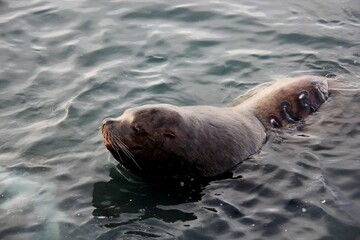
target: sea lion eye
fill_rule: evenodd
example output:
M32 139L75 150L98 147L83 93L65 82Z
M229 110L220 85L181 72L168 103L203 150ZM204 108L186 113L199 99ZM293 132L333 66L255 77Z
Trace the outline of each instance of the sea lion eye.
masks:
M135 134L139 134L141 131L141 130L137 125L133 125L135 126L132 126L132 129Z

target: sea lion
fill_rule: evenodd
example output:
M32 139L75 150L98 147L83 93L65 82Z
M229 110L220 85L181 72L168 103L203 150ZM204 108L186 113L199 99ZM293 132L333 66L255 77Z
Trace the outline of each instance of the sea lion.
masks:
M220 175L228 171L241 162L258 151L266 143L269 128L281 128L289 123L296 123L317 110L328 97L328 83L326 77L305 76L267 83L252 90L238 101L234 106L225 107L203 106L177 106L165 104L146 105L126 110L120 117L114 119L110 118L103 120L101 127L105 146L122 165L136 175L146 177L188 176L205 177L211 177Z

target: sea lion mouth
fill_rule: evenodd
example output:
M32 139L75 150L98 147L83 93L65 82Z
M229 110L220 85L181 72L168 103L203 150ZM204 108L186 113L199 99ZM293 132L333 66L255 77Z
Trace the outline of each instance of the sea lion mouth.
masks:
M108 134L106 130L102 129L103 140L105 147L109 150L113 149L113 146L110 139L109 140Z
M108 140L104 138L104 143L105 147L109 150L113 149L113 146L112 145Z

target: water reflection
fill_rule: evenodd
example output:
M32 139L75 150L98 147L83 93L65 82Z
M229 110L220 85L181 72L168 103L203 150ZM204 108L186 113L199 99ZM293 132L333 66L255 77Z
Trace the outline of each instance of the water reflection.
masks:
M105 225L111 227L124 224L130 221L139 221L151 218L156 218L169 223L177 221L189 221L197 219L194 213L184 211L180 206L183 204L200 201L204 193L202 192L206 183L202 182L182 180L174 181L170 184L157 182L144 182L126 172L120 165L111 169L111 174L112 179L107 182L98 182L94 184L93 197L93 205L95 208L93 215L98 218L108 217L114 219L115 224L110 222ZM167 208L167 206L174 206L174 208Z

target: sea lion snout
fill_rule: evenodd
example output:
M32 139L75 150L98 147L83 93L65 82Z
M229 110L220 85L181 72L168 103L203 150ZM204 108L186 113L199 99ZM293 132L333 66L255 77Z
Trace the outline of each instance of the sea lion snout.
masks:
M115 122L115 119L113 118L106 118L102 121L101 126L102 127L103 127L111 125Z

